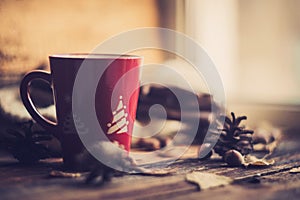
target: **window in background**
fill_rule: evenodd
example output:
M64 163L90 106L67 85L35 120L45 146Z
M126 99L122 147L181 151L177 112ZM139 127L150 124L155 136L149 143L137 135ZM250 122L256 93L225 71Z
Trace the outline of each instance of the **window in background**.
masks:
M217 0L185 0L185 32L193 38L203 46L214 61L221 75L229 102L244 102L278 104L300 104L300 18L298 10L300 6L300 2L293 0L270 0L264 1L254 0L250 1L240 0L219 1Z
M240 53L239 57L240 69L240 73L241 93L243 97L251 101L266 102L278 104L300 104L300 65L299 61L300 57L300 17L299 13L300 1L286 0L264 1L255 0L253 1L239 1L239 16Z

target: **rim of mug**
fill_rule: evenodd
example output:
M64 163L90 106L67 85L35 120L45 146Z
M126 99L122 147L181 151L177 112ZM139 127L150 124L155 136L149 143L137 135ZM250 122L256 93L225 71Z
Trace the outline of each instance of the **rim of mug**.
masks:
M127 54L115 54L97 53L63 53L59 54L54 54L49 56L49 58L53 58L70 59L141 59L142 57L137 55Z

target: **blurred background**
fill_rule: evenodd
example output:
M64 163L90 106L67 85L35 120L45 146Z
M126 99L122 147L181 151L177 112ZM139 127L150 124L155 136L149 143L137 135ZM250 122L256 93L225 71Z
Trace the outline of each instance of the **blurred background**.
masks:
M300 99L300 0L294 0L230 0L226 1L218 0L119 0L107 1L89 0L85 1L75 0L60 1L56 0L43 1L35 0L0 0L0 87L2 88L19 81L21 74L36 68L44 68L49 69L48 56L55 53L90 52L99 44L105 40L119 33L141 27L160 27L169 28L186 34L194 39L206 50L209 56L213 59L223 81L229 109L249 114L254 122L263 119L270 119L275 123L282 125L298 126ZM167 64L192 77L193 73L189 74L190 68L186 62L170 53L152 49L146 49L134 53L145 56L145 63L162 63ZM162 72L145 70L144 77L150 79ZM193 82L196 88L206 91L205 85L197 85L197 77L193 77ZM158 41L163 39L156 35Z

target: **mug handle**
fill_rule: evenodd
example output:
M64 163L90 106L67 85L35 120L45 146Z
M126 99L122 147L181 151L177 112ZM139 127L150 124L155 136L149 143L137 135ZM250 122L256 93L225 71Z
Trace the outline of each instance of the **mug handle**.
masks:
M45 71L39 70L35 70L25 75L21 82L20 87L20 95L24 105L27 110L33 119L44 128L50 132L56 137L59 138L59 136L57 130L57 123L50 120L41 115L38 111L34 105L32 100L31 99L29 91L29 86L31 82L35 79L39 79L43 80L47 82L51 85L52 80L51 75L50 73Z

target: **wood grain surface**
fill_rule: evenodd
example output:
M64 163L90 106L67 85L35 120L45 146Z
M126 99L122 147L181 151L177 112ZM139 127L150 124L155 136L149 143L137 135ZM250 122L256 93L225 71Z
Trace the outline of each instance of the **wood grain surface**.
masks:
M49 159L32 166L25 166L18 163L9 157L2 155L0 161L0 189L1 199L66 199L184 199L251 199L255 198L264 199L298 199L300 192L300 173L290 173L290 170L300 166L300 155L299 146L296 140L290 141L285 140L274 153L273 158L276 164L270 167L258 168L228 167L220 159L216 158L202 161L192 158L181 159L164 168L175 171L175 173L171 175L159 177L136 175L127 175L115 177L108 183L102 186L89 186L84 184L84 176L76 178L50 178L49 173L54 169L60 169L61 165L61 159ZM234 183L223 187L204 190L200 191L197 185L187 182L185 178L187 173L194 171L207 172L230 177L234 179ZM150 168L158 168L165 165L161 163L156 163L146 166Z

